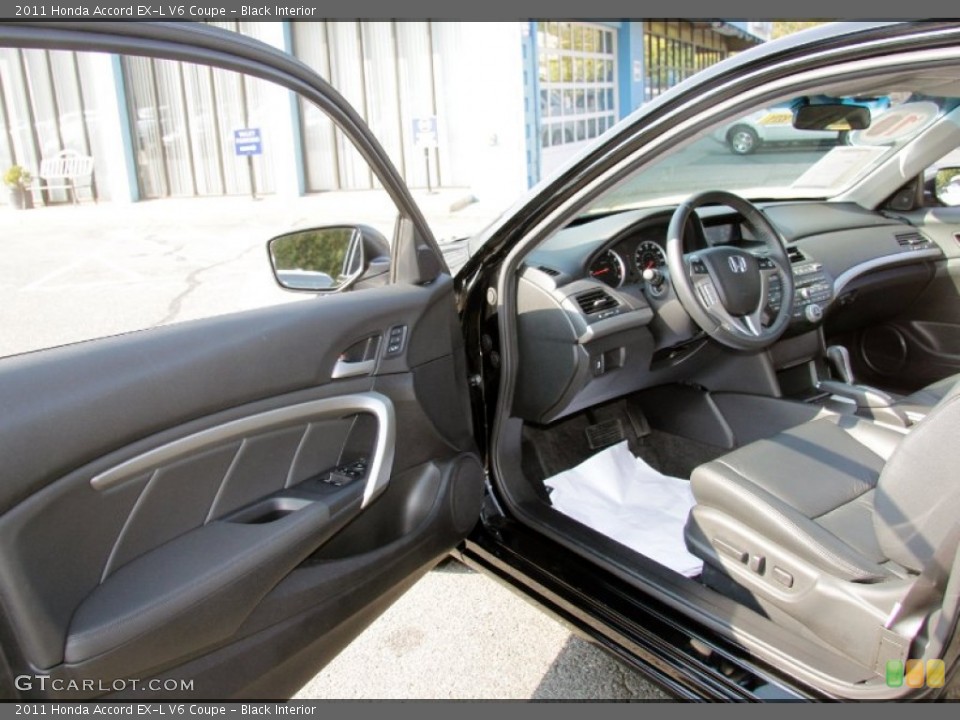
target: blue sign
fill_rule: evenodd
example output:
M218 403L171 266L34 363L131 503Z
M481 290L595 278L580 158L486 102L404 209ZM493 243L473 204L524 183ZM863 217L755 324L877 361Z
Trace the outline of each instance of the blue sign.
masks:
M426 116L413 119L413 139L415 147L425 148L438 147L437 116Z
M234 138L235 154L238 156L250 156L262 154L262 140L259 128L243 128L234 130Z

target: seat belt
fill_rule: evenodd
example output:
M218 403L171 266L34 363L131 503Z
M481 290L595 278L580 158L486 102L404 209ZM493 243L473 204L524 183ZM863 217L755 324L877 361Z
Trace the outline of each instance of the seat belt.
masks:
M907 661L913 643L926 621L929 609L942 601L945 589L960 541L960 524L955 524L938 546L914 582L894 607L881 628L875 670L879 674L884 674L887 662L891 660Z

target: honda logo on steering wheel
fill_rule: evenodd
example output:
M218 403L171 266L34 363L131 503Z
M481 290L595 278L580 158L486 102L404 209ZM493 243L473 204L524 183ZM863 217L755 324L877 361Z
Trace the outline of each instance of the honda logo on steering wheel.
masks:
M732 272L736 274L740 274L745 273L747 265L745 258L739 255L733 255L728 258L728 264Z

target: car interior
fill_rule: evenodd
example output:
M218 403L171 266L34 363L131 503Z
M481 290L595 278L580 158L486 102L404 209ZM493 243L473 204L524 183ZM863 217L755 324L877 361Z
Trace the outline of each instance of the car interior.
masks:
M845 133L839 145L789 177L784 188L753 182L757 164L717 182L711 174L704 133L653 162L626 171L608 193L547 237L533 238L517 257L514 322L501 338L516 354L500 415L497 453L503 494L520 519L642 589L658 595L829 694L850 697L884 696L884 664L894 659L942 657L955 635L960 578L956 558L960 504L951 434L960 421L960 212L940 201L928 169L960 143L960 86L942 70L833 81L796 98L795 107L817 93L855 105L855 97L894 97L892 109L874 117L870 127ZM850 158L842 188L810 190L810 176L841 157ZM756 163L805 163L802 147L758 150ZM666 191L687 158L704 174L685 191ZM731 124L729 115L710 120L713 128ZM661 184L664 192L629 192ZM915 107L924 120L903 120Z

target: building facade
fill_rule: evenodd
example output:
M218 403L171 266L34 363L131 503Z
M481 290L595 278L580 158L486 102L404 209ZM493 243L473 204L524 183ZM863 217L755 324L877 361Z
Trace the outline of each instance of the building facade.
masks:
M769 24L726 21L623 21L617 22L247 22L218 24L271 44L301 59L337 87L365 118L411 187L468 187L476 196L495 201L509 200L553 170L644 102L695 72L769 36ZM320 110L297 101L286 91L237 74L168 61L56 51L0 49L0 122L7 129L0 144L0 163L37 170L42 159L68 147L95 158L95 196L117 202L173 197L267 194L293 195L334 190L361 190L376 187L364 162ZM238 156L234 133L241 129L255 130L262 152L252 157ZM64 201L62 191L43 191L42 203ZM419 131L430 128L427 142Z

